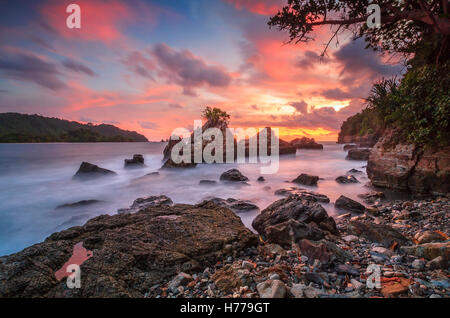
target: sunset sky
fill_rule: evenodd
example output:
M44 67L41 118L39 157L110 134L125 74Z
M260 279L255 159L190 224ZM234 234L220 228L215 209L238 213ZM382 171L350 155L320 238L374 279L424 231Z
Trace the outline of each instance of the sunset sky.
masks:
M191 128L195 119L199 119L201 109L207 105L222 108L231 114L231 127L279 127L283 138L290 139L300 136L314 137L319 140L335 140L342 121L360 110L373 81L400 73L402 67L388 62L387 58L378 56L372 51L364 49L365 45L361 40L351 41L351 36L341 36L337 48L334 41L326 58L321 61L319 56L331 33L328 27L317 30L316 41L306 44L286 44L287 34L268 27L267 20L286 2L281 0L174 0L154 1L136 0L4 1L0 5L0 112L16 112L56 117L84 122L113 124L124 129L135 130L154 140L168 137L173 129L180 127ZM68 29L66 25L66 6L76 2L81 8L82 29Z

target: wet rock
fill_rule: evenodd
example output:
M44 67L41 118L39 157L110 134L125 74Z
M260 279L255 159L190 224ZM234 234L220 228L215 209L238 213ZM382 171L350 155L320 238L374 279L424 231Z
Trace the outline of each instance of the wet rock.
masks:
M301 137L303 138L298 138L291 141L290 144L296 148L297 149L308 149L323 150L323 146L322 144L318 144L313 138Z
M215 286L219 289L225 292L231 292L241 287L250 285L251 283L250 273L248 269L243 269L238 266L238 264L234 264L232 265L227 265L217 271L211 278L214 282Z
M260 176L261 177L258 177L257 181L260 182L265 182L266 181L264 177Z
M208 197L203 200L206 201L213 202L218 205L224 207L230 208L232 210L236 212L242 212L246 211L259 210L259 207L254 204L250 201L246 200L239 200L232 198L225 199L214 197Z
M160 195L162 196L151 196L144 198L140 198L136 199L130 207L131 208L119 209L118 212L120 214L131 213L135 213L150 207L158 206L163 205L172 205L173 201L165 195Z
M320 177L302 173L304 174L299 175L296 179L295 179L291 182L310 186L317 186L317 183Z
M137 167L141 167L145 166L144 162L144 158L143 155L139 154L134 154L132 159L126 159L124 160L124 164L125 168Z
M278 280L268 280L258 284L256 288L261 298L285 298L286 296L286 287L284 283L282 281Z
M309 223L314 222L319 228L333 233L337 233L336 225L333 218L329 217L325 209L318 203L310 200L306 200L296 195L292 195L287 198L281 199L273 203L259 214L252 223L253 228L259 232L262 236L266 236L267 232L266 231L267 227L279 224L287 221L291 219L309 224Z
M344 210L356 213L364 213L366 209L365 206L356 201L353 200L345 196L341 195L336 201L335 203L335 207Z
M363 237L373 242L381 243L386 247L390 247L395 242L400 245L405 245L409 243L409 240L398 231L389 226L383 224L379 224L369 223L358 221L350 221L347 227L348 233L358 236Z
M289 196L294 194L297 195L302 198L316 201L325 203L329 203L330 199L325 195L300 188L296 187L287 187L289 188L285 188L277 190L276 190L274 194L276 195L285 196Z
M217 181L213 180L200 180L199 183L199 185L203 185L207 186L216 185L217 183Z
M220 180L224 181L235 182L244 182L250 180L245 176L237 169L232 169L225 172L220 176Z
M113 176L118 174L110 170L102 168L96 165L86 162L82 162L82 163L73 178L74 179L82 180L91 179L107 176Z
M428 260L432 260L441 255L445 259L450 259L450 241L446 242L438 243L430 243L422 244L414 246L402 246L399 250L409 255L413 255L420 258L424 258Z
M359 183L359 181L352 175L347 175L345 176L340 176L335 179L336 181L337 182L341 184Z
M359 170L352 168L354 169L352 169L348 171L347 170L347 174L362 174L363 172Z
M64 204L57 206L56 209L61 209L74 208L78 208L88 206L99 203L100 203L104 201L96 200L82 200L77 202Z
M103 215L92 219L84 225L53 234L42 243L36 244L18 253L0 258L0 296L5 297L64 297L68 292L65 281L57 281L54 274L70 257L75 243L84 242L85 248L92 251L92 256L81 265L81 289L69 290L71 297L142 297L153 286L165 280L170 280L181 271L189 274L223 259L223 247L227 244L233 245L233 251L237 253L257 244L257 236L244 226L240 218L231 211L210 203L195 205L180 204L171 206L165 205L151 207L135 214L111 215Z
M369 148L354 148L349 150L346 159L350 160L367 161L371 152L371 149Z
M356 144L346 144L348 145L344 145L343 150L346 151L351 150L349 149L354 149L358 147Z
M383 192L371 191L371 192L363 194L358 194L358 197L363 199L364 202L368 204L373 204L378 201L379 201L385 197Z
M412 262L411 266L417 270L422 270L424 269L426 264L423 260L417 259Z

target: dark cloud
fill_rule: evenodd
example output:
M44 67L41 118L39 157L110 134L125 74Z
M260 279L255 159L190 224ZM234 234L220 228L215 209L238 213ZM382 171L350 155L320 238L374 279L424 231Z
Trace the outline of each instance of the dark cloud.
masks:
M152 122L146 121L141 121L143 122L138 122L138 124L139 124L141 128L146 129L154 129L158 128L158 124Z
M47 41L36 35L32 35L30 38L33 42L41 47L42 47L50 51L53 51L54 49L54 47L49 43Z
M207 65L204 61L197 57L187 50L180 50L178 51L165 44L158 44L151 50L152 54L157 62L159 68L158 75L166 79L170 82L182 86L186 95L195 95L194 89L206 85L214 87L225 87L229 85L231 81L231 77L225 70L220 67Z
M52 90L58 90L66 87L65 83L61 81L58 77L61 74L58 70L55 64L43 60L34 56L22 54L16 54L14 57L10 56L6 57L4 56L0 56L0 72L2 72L5 77L21 81L33 82L39 85Z
M388 65L382 61L378 53L370 49L366 49L366 45L363 39L357 39L350 42L338 50L334 55L335 60L339 63L342 69L341 74L347 82L352 82L357 81L360 75L367 76L373 79L381 76L386 77L390 77L401 73L402 66L398 65Z
M297 111L303 114L307 114L308 112L308 104L306 102L302 101L298 102L294 102L290 103L290 106L294 107Z
M310 69L315 65L321 63L327 63L328 59L324 58L320 58L322 57L314 51L305 51L304 56L301 57L296 61L295 66L299 67L305 70L309 70Z
M153 61L149 58L145 56L140 52L136 51L132 53L124 60L122 62L129 70L137 75L153 80L154 80L153 75L152 77L151 72L155 69L155 65Z
M70 59L67 59L61 63L66 68L70 70L75 72L80 73L91 76L95 76L96 75L93 70L81 63Z

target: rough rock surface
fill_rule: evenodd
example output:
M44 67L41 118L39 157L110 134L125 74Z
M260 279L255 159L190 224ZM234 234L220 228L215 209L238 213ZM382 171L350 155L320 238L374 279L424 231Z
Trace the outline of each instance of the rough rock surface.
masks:
M369 158L371 150L370 148L354 148L349 150L347 155L346 159L351 160L367 161Z
M81 179L79 180L87 179L91 179L106 176L111 176L116 175L116 173L110 170L102 168L96 165L86 162L82 162L82 163L79 168L75 175L74 174L73 179Z
M250 201L246 200L240 200L232 198L224 199L216 197L208 197L203 200L205 201L209 201L214 203L218 205L218 206L225 207L229 208L235 212L242 212L254 210L259 210L259 207L254 204Z
M337 182L342 184L359 183L355 176L351 175L347 175L345 176L340 176L335 179L336 181Z
M63 209L76 208L88 206L92 205L103 202L99 200L83 200L76 202L72 203L68 203L57 206L56 209Z
M105 215L93 218L84 225L53 234L42 243L36 244L18 253L0 258L0 296L5 297L143 297L152 286L181 272L189 273L215 263L230 253L238 252L257 243L257 237L245 227L238 216L228 209L219 207L211 202L194 206L190 205L158 206L146 209L134 214L115 215L111 216ZM67 289L65 280L58 281L55 277L55 273L70 258L74 245L81 242L94 254L81 265L81 289Z
M397 244L404 245L410 243L409 240L398 231L387 225L379 224L370 224L365 222L357 221L353 221L348 224L347 231L349 233L358 236L363 236L370 241L380 243L389 248L395 241Z
M450 146L435 150L429 149L425 150L410 144L398 143L395 139L395 131L390 130L380 139L373 149L369 158L367 169L367 173L373 185L380 187L398 190L409 190L416 193L440 195L450 195Z
M311 175L308 174L303 173L296 178L297 179L292 180L292 182L309 186L317 186L317 183L320 177Z
M360 147L372 147L376 144L379 139L381 135L380 133L368 134L369 135L359 136L360 135L350 136L352 135L343 136L340 132L338 138L338 143L341 144L347 144L354 143L358 145Z

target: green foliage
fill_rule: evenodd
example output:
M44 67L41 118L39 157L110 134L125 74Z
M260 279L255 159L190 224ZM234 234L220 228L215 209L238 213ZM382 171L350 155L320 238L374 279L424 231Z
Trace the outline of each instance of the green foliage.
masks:
M143 142L148 141L145 137L135 132L123 130L111 125L95 125L89 124L85 125L77 122L63 120L55 118L48 118L36 115L27 115L15 113L4 113L0 115L0 142L4 143L21 142L137 142L135 141Z
M367 100L369 111L376 112L385 125L398 128L399 137L404 140L422 146L433 146L448 145L450 140L450 98L449 94L450 88L450 61L439 68L432 65L411 68L400 83L394 80L384 80L374 86L370 95Z
M230 117L230 115L218 108L212 108L208 106L203 110L202 115L202 117L212 123L216 123L220 121L222 121L228 124Z
M364 136L376 133L381 133L385 129L385 125L378 115L376 111L372 109L367 108L360 112L355 115L350 117L345 121L343 123L339 135L339 139L342 143L342 138L345 136Z

